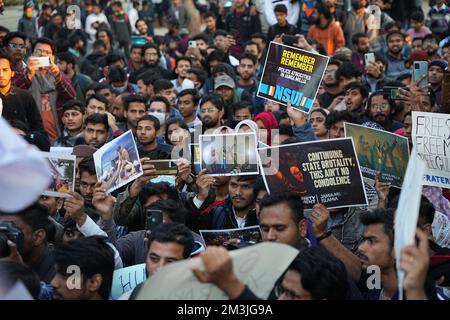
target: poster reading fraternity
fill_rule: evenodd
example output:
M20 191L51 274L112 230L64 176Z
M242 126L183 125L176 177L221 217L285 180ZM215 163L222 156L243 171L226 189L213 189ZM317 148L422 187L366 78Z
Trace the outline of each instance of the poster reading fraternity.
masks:
M321 55L282 44L271 42L269 46L268 52L264 69L257 95L261 97L281 104L287 107L287 100L289 99L293 107L307 113L309 113L315 99L327 65L329 58Z
M367 205L367 199L360 170L353 143L351 138L338 139L283 145L260 149L260 154L263 164L265 175L270 193L289 191L302 197L305 209L310 209L317 203L322 203L328 208L338 208L342 207ZM279 160L270 158L270 149L279 148Z
M450 115L438 113L418 112L412 112L412 142L417 151L418 156L426 162L426 167L423 179L423 185L438 186L436 187L450 188Z

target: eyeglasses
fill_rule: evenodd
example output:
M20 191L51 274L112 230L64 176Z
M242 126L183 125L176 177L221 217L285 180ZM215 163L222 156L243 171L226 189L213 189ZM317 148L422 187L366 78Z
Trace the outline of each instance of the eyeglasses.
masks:
M158 56L158 54L156 53L145 53L145 56Z
M207 108L205 109L201 109L200 112L202 114L207 113L211 113L216 112L219 110L215 108Z
M292 300L301 300L302 298L303 297L290 290L285 288L281 285L277 285L279 286L276 286L274 292L277 298L278 298L283 294L285 295L287 299Z
M386 103L381 103L383 104L374 104L370 106L371 111L372 110L375 110L380 109L382 111L387 111L390 107L390 105Z
M26 45L24 44L9 43L9 47L13 49L25 49L26 47Z
M34 54L41 54L52 55L52 51L37 49L35 49L34 52Z

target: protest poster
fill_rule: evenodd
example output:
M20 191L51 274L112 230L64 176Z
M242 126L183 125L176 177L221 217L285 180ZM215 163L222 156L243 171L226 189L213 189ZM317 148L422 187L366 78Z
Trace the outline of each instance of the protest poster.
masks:
M193 159L192 163L193 171L196 175L197 174L201 171L200 154L200 148L198 143L189 144L189 145L191 153L191 159Z
M263 72L257 94L258 97L264 98L280 104L287 107L287 100L289 99L293 107L308 114L312 107L329 60L329 57L282 44L270 42Z
M422 194L422 188L421 181L425 168L425 164L417 155L415 148L413 147L402 187L394 221L394 247L397 266L400 265L400 254L403 247L414 243L415 236L419 214L420 203ZM402 300L403 292L403 285L404 273L399 267L397 271L399 295L399 299Z
M298 254L298 250L289 245L272 242L262 242L255 245L229 252L233 260L233 269L238 279L239 279L250 288L255 295L262 299L267 299L277 280L285 271L286 269ZM191 266L197 266L203 269L203 263L200 257L192 259L180 261L172 263L160 269L147 280L137 297L137 300L224 300L228 299L224 292L214 285L209 283L200 283L191 271Z
M380 181L384 182L388 182L395 187L401 188L409 157L409 144L407 138L386 131L349 123L345 123L345 131L346 137L351 137L353 139L357 155L363 177L373 181L374 183L377 172L380 172Z
M257 154L257 139L255 133L250 132L248 133L214 134L208 135L200 135L199 145L200 147L200 161L201 169L206 169L206 172L212 176L226 176L251 175L259 173Z
M49 166L51 174L51 182L47 188L42 194L45 195L55 197L68 197L68 191L74 191L75 183L76 157L73 155L62 154L58 153L42 152L41 153L46 160Z
M111 295L113 299L117 299L123 294L134 289L139 284L146 280L146 267L145 262L141 264L135 265L115 270L113 276L111 291Z
M434 240L436 244L442 247L449 248L450 250L450 220L448 216L440 212L436 211L434 219L432 225L432 232Z
M117 138L106 144L94 153L93 157L98 181L103 182L107 192L111 192L134 180L143 174L143 171L135 141L131 129Z
M354 206L367 206L367 198L361 174L352 139L348 138L337 139L282 145L259 149L264 169L264 173L270 193L281 192L291 192L301 197L304 204L305 209L310 209L317 203L322 203L328 208L336 208ZM278 150L278 156L272 157L273 152Z
M423 178L422 185L427 185L446 188L450 188L450 114L420 112L412 112L412 138L413 146L417 149L417 153L420 158L426 162L426 169Z
M199 230L200 235L202 238L206 246L223 246L229 250L241 248L251 245L255 244L262 241L261 231L259 226L252 226L250 227L229 229L215 230Z

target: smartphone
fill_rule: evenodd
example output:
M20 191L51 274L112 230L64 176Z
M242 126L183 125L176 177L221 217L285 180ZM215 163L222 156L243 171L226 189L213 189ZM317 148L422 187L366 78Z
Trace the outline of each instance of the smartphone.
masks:
M159 175L176 175L177 173L177 166L175 162L171 160L148 160L145 162L154 165L155 169Z
M155 229L159 224L163 223L163 215L162 210L156 209L147 209L146 212L146 229L151 231Z
M375 63L375 57L374 53L366 53L365 56L365 64L366 66L369 65L370 62Z
M415 61L413 67L413 81L417 82L421 77L425 76L423 80L421 80L418 84L419 87L424 87L424 86L428 85L428 62L426 61ZM428 89L427 88L423 88L422 91L428 91Z
M34 57L32 58L39 61L39 63L38 67L42 68L45 67L49 67L51 63L50 62L50 57Z
M403 95L400 90L400 87L393 87L385 86L383 89L383 94L386 98L394 100L399 100L403 99ZM406 89L407 91L407 88L403 88L401 89Z
M298 43L299 38L298 36L290 35L284 35L282 39L282 42L287 45L292 46L297 43Z
M197 42L195 40L191 40L189 41L188 42L188 47L191 48L197 48Z

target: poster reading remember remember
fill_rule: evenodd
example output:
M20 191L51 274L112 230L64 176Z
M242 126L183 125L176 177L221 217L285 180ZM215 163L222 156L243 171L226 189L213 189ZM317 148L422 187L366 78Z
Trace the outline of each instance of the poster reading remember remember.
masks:
M426 167L423 179L423 185L438 186L436 187L450 188L450 115L438 113L418 112L412 112L412 141L419 157L426 162Z
M269 46L268 52L264 69L257 95L261 97L281 104L287 107L287 100L289 99L293 107L307 113L309 113L315 99L327 65L329 58L324 56L297 48L273 42L271 42Z

